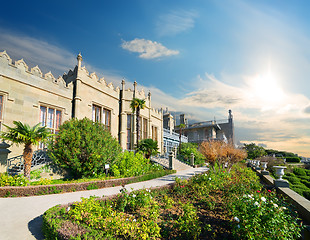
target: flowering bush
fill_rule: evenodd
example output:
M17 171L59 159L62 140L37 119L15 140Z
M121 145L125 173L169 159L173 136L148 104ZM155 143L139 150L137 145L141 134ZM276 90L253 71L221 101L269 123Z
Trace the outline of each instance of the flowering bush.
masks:
M242 196L233 198L230 203L230 208L231 212L234 217L233 232L236 238L251 239L296 239L301 236L300 234L301 226L297 222L297 218L296 213L291 210L287 205L276 197L270 190L268 194L264 194L259 191L249 194L245 194Z
M27 186L29 182L25 177L21 175L11 176L6 173L0 173L0 187L9 186Z

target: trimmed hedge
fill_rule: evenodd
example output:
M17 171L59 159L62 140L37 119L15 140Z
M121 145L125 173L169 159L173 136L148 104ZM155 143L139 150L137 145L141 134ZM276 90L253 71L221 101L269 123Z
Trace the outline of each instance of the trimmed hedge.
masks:
M91 181L92 182L72 183L62 184L44 185L34 186L16 187L12 186L0 187L0 197L18 197L40 195L53 194L69 192L81 191L111 187L118 186L135 182L145 181L151 179L157 178L165 175L175 173L175 170L165 170L143 175L141 176L124 178L107 180Z
M298 157L286 157L286 162L297 163L299 163L301 159Z

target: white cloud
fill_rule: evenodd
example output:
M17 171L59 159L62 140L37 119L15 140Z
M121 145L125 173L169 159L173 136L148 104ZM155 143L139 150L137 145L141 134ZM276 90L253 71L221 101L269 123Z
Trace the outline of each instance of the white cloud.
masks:
M199 17L197 12L192 10L188 11L184 10L180 10L178 11L173 11L168 14L162 15L160 16L158 21L156 25L156 30L160 36L167 36L179 34L179 33L184 32L194 27L195 23L195 18Z
M39 40L32 37L27 36L9 32L3 29L0 29L1 32L0 37L0 44L1 50L6 50L11 57L16 60L23 58L29 66L35 65L39 65L40 69L44 72L52 71L57 78L57 74L62 75L66 71L76 65L76 56L72 53L62 48L49 43L45 41Z
M139 57L141 58L148 59L152 59L164 57L168 56L177 55L179 54L179 51L175 50L171 50L167 48L161 44L155 41L154 42L150 40L135 38L137 39L135 39L131 41L123 41L121 47L126 50L133 52L136 52L140 54Z

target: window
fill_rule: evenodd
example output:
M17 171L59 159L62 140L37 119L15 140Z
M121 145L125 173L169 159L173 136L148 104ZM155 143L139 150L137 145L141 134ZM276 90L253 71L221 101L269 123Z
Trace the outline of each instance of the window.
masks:
M143 119L143 139L146 139L147 137L147 119Z
M92 119L94 122L98 122L103 124L104 126L105 124L106 129L111 130L111 111L107 109L103 109L99 106L95 105L93 105L92 114Z
M92 119L94 122L98 122L101 123L101 107L94 105L93 104L92 115Z
M42 106L40 106L40 119L41 125L46 127L46 128L50 129L52 133L56 133L56 135L59 131L59 127L61 123L61 111L53 108Z
M132 121L131 114L127 114L127 149L130 150L131 148L131 129Z
M142 123L142 117L139 117L139 130L138 135L139 133L138 140L141 140L142 136L142 127L143 127L141 123Z
M157 132L157 127L153 126L152 127L152 138L154 141L158 141Z
M108 129L110 132L111 128L111 111L106 109L103 109L103 124L105 125L106 129Z
M61 111L56 109L44 106L40 106L40 118L41 126L44 126L52 132L52 133L57 134L59 131L59 127L61 124L61 115L62 117ZM43 143L40 143L39 146L40 149L42 149L46 147L47 146Z
M0 129L1 131L2 122L3 108L3 99L4 99L3 95L0 95Z

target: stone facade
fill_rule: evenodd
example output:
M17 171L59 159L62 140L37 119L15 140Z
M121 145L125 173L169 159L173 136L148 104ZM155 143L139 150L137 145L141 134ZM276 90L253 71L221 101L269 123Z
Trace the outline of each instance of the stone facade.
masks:
M112 83L107 84L104 78L99 79L95 73L90 74L85 67L82 67L82 56L79 54L77 58L77 66L72 70L57 79L50 72L43 75L39 67L29 68L23 59L14 62L5 51L0 53L0 130L5 131L3 124L11 126L14 120L20 121L28 124L32 126L40 122L56 133L60 124L74 117L80 119L86 117L95 121L99 121L106 125L112 135L118 139L123 149L133 149L136 140L135 121L135 115L130 108L130 103L133 98L145 99L146 103L146 108L141 110L141 120L140 124L141 128L141 138L152 138L158 141L159 151L162 151L162 141L163 115L162 111L153 109L151 105L151 92L146 96L143 90L138 92L136 82L134 83L133 90L125 88L125 81L123 80L120 87L114 87ZM11 147L10 157L18 155L22 153L22 147Z
M235 144L234 127L232 112L233 111L229 110L228 120L217 120L200 122L191 124L187 124L187 120L185 118L183 113L180 117L180 124L185 124L187 128L183 129L184 135L188 137L188 142L200 143L204 141L213 140L219 140L234 144ZM178 131L178 129L175 130Z

